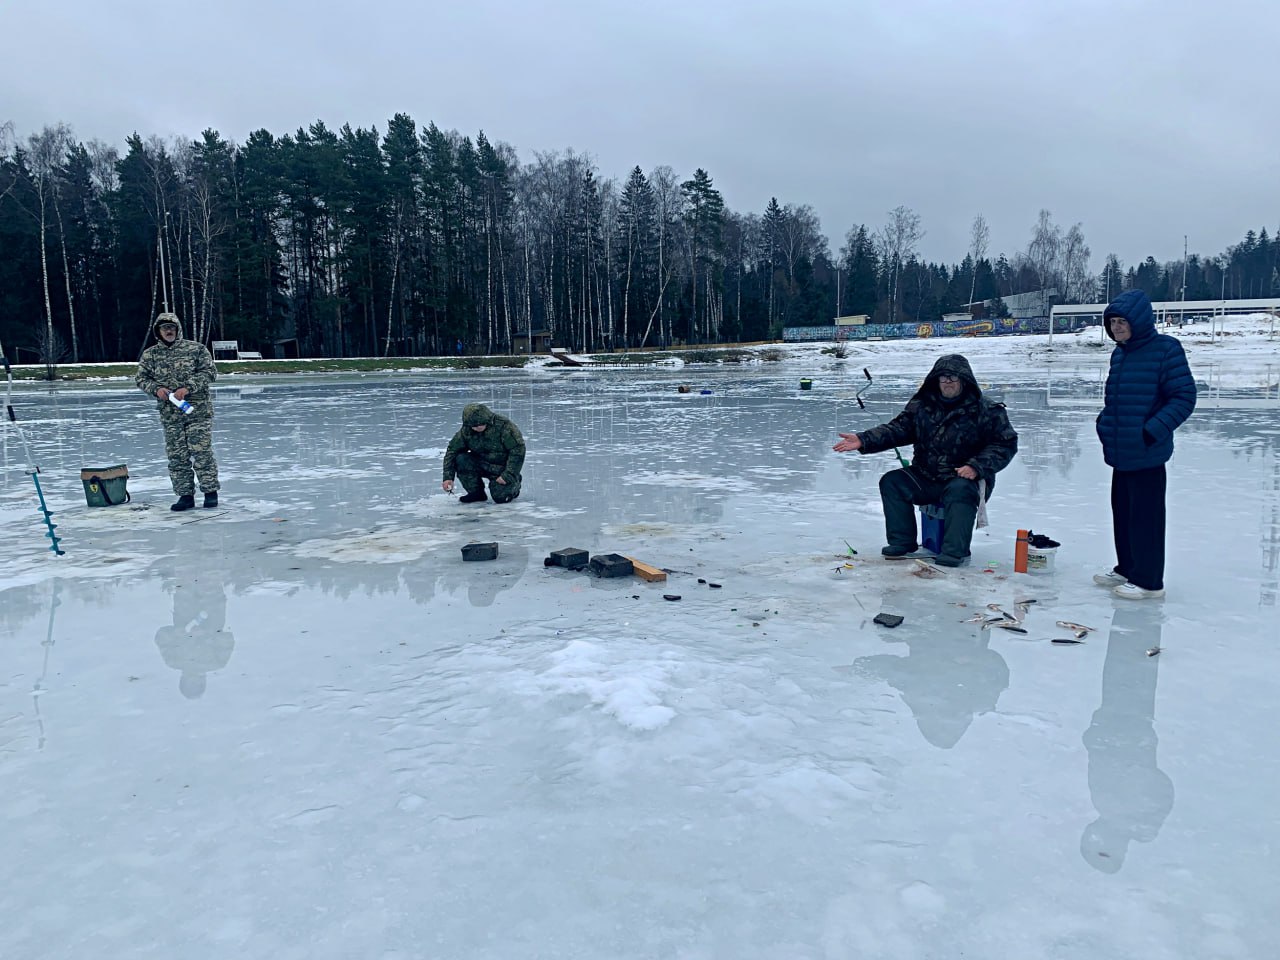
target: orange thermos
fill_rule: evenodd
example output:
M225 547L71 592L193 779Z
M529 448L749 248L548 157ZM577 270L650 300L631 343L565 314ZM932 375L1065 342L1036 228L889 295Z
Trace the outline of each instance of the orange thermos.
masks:
M1030 534L1030 530L1020 529L1017 532L1014 562L1014 573L1028 573L1028 551Z

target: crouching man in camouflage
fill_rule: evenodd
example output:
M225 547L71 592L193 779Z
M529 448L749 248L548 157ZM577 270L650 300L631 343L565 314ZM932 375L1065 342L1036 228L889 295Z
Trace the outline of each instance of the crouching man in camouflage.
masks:
M212 447L213 404L209 385L218 376L211 354L201 343L183 339L179 318L174 313L160 313L153 328L157 341L143 352L135 380L140 389L157 398L172 486L179 499L169 509L182 512L194 507L194 477L198 478L205 508L217 508L219 484L217 466ZM185 400L193 409L186 414L170 400L170 394L177 400Z
M465 406L463 412L463 426L448 443L443 462L443 490L452 494L455 475L467 492L459 499L463 504L487 500L483 479L490 478L489 493L495 503L504 503L518 498L521 487L521 470L525 457L525 443L520 430L507 418L492 412L486 405L476 403Z

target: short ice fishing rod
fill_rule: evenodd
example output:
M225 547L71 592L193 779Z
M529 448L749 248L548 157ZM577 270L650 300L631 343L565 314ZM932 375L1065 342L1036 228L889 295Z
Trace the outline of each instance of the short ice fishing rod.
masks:
M864 366L863 373L867 382L856 392L855 399L861 409L865 409L865 404L862 398L862 394L871 388L873 382L872 376ZM898 448L894 447L894 451L901 466L905 468L910 465L905 459Z
M47 527L47 535L50 541L50 548L58 557L66 553L60 547L60 539L55 532L57 525L51 521L52 513L48 508L39 478L40 470L33 457L24 432L18 424L12 401L12 375L8 358L0 347L0 358L3 362L6 378L6 408L8 420L12 424L21 442L27 463L27 470L33 481L37 495L40 509Z

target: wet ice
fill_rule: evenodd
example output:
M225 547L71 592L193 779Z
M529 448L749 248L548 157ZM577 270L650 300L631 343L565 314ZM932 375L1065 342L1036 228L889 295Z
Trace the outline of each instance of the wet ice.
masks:
M883 539L876 480L892 459L831 454L836 431L874 424L899 410L937 344L868 345L843 364L825 356L723 369L540 371L266 379L219 392L215 440L225 482L220 515L170 515L160 433L147 400L124 386L27 387L19 393L68 556L46 557L20 456L6 439L0 481L0 750L4 956L879 957L1264 957L1278 934L1268 852L1280 838L1268 796L1280 773L1269 739L1276 722L1276 599L1280 554L1280 451L1275 408L1204 405L1180 433L1170 476L1169 600L1149 607L1111 600L1088 576L1111 562L1107 481L1091 426L1104 354L1066 350L1045 364L1042 344L1011 357L987 342L965 346L982 381L1007 400L1023 449L999 481L973 567L926 582L874 557ZM509 506L464 506L438 489L441 447L470 399L512 416L530 441L524 496ZM543 568L542 557L564 545L627 554L675 571L665 586ZM78 488L80 466L129 462L131 508L89 510ZM1013 530L1028 525L1063 542L1052 575L1012 575ZM1035 596L1021 637L963 622L979 609ZM1058 618L1098 627L1080 647L1051 646ZM496 539L498 561L464 565L460 545ZM864 412L852 401L865 364L877 375ZM1223 402L1254 389L1237 362ZM870 622L881 609L907 618L892 632ZM834 573L847 541L860 551L851 568Z

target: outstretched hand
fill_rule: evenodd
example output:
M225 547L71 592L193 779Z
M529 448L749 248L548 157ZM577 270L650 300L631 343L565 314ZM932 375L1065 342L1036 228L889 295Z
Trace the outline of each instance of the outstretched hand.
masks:
M855 452L861 449L861 441L856 433L839 433L838 436L842 438L832 449L837 452Z

